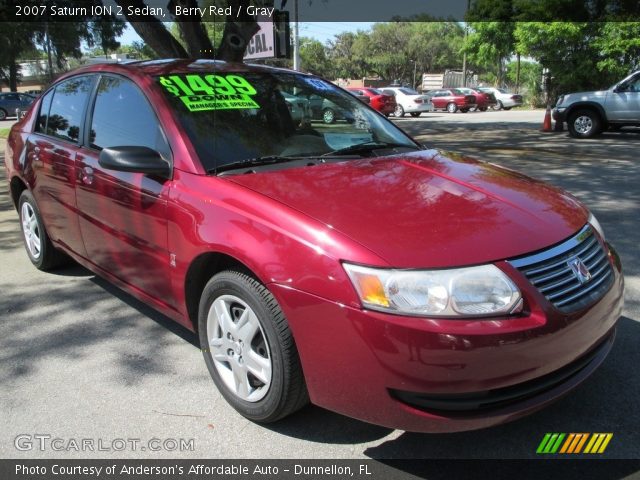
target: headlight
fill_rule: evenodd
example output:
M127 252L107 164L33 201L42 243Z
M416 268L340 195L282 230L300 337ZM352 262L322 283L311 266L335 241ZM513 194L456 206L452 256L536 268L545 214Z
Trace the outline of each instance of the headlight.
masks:
M591 212L589 216L588 222L599 234L604 241L605 237L604 232L602 227L596 218Z
M343 263L344 267L354 286L364 307L391 313L419 316L448 317L471 317L506 314L512 313L521 306L521 294L512 281L499 269L493 265L487 265L457 269L416 271L373 268Z

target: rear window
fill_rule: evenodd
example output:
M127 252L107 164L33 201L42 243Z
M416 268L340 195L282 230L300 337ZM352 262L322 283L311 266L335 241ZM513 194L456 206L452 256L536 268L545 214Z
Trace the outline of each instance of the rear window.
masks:
M84 76L82 77L74 77L59 84L55 89L46 125L46 134L68 141L77 142L79 138L81 123L91 84L91 78Z

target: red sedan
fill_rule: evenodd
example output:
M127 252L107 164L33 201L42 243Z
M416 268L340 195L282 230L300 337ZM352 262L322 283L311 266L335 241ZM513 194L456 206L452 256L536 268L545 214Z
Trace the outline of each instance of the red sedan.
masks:
M163 61L94 65L68 73L51 86L10 130L5 158L11 198L18 212L27 256L37 269L51 270L71 258L198 334L205 363L221 395L243 416L258 422L273 422L293 413L309 402L378 425L413 431L445 432L475 429L511 421L543 407L575 388L602 363L612 345L624 295L621 263L594 216L572 195L501 167L425 148L349 93L317 77L274 68L210 61ZM331 124L293 119L283 93L331 102L346 120Z
M428 92L427 94L430 98L435 110L445 110L451 113L456 113L458 110L464 113L468 112L469 110L478 106L476 96L472 95L466 94L460 89L454 88L442 89Z
M485 111L496 106L497 102L495 96L490 92L484 92L470 88L462 87L457 90L459 90L466 95L471 95L475 96L477 105L477 110Z
M379 90L372 88L361 88L349 87L348 90L358 95L367 96L370 100L370 105L376 110L387 116L395 112L396 107L396 101L394 96L385 94Z

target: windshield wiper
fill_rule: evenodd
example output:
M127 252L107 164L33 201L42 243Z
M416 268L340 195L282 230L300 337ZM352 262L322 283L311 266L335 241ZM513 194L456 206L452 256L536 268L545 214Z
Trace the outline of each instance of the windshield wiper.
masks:
M350 154L364 153L379 149L390 148L406 148L420 150L419 146L398 143L370 141L365 143L356 144L329 152L322 155L322 157L335 156Z
M231 170L241 169L251 167L269 165L288 162L300 159L302 157L274 156L263 156L265 157L260 157L238 161L222 165L210 170L209 173L219 173Z

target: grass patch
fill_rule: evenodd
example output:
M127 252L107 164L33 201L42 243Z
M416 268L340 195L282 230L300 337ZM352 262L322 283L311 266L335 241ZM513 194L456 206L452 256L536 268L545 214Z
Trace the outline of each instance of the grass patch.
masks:
M9 132L10 132L10 128L0 128L0 138L4 139L8 138Z

